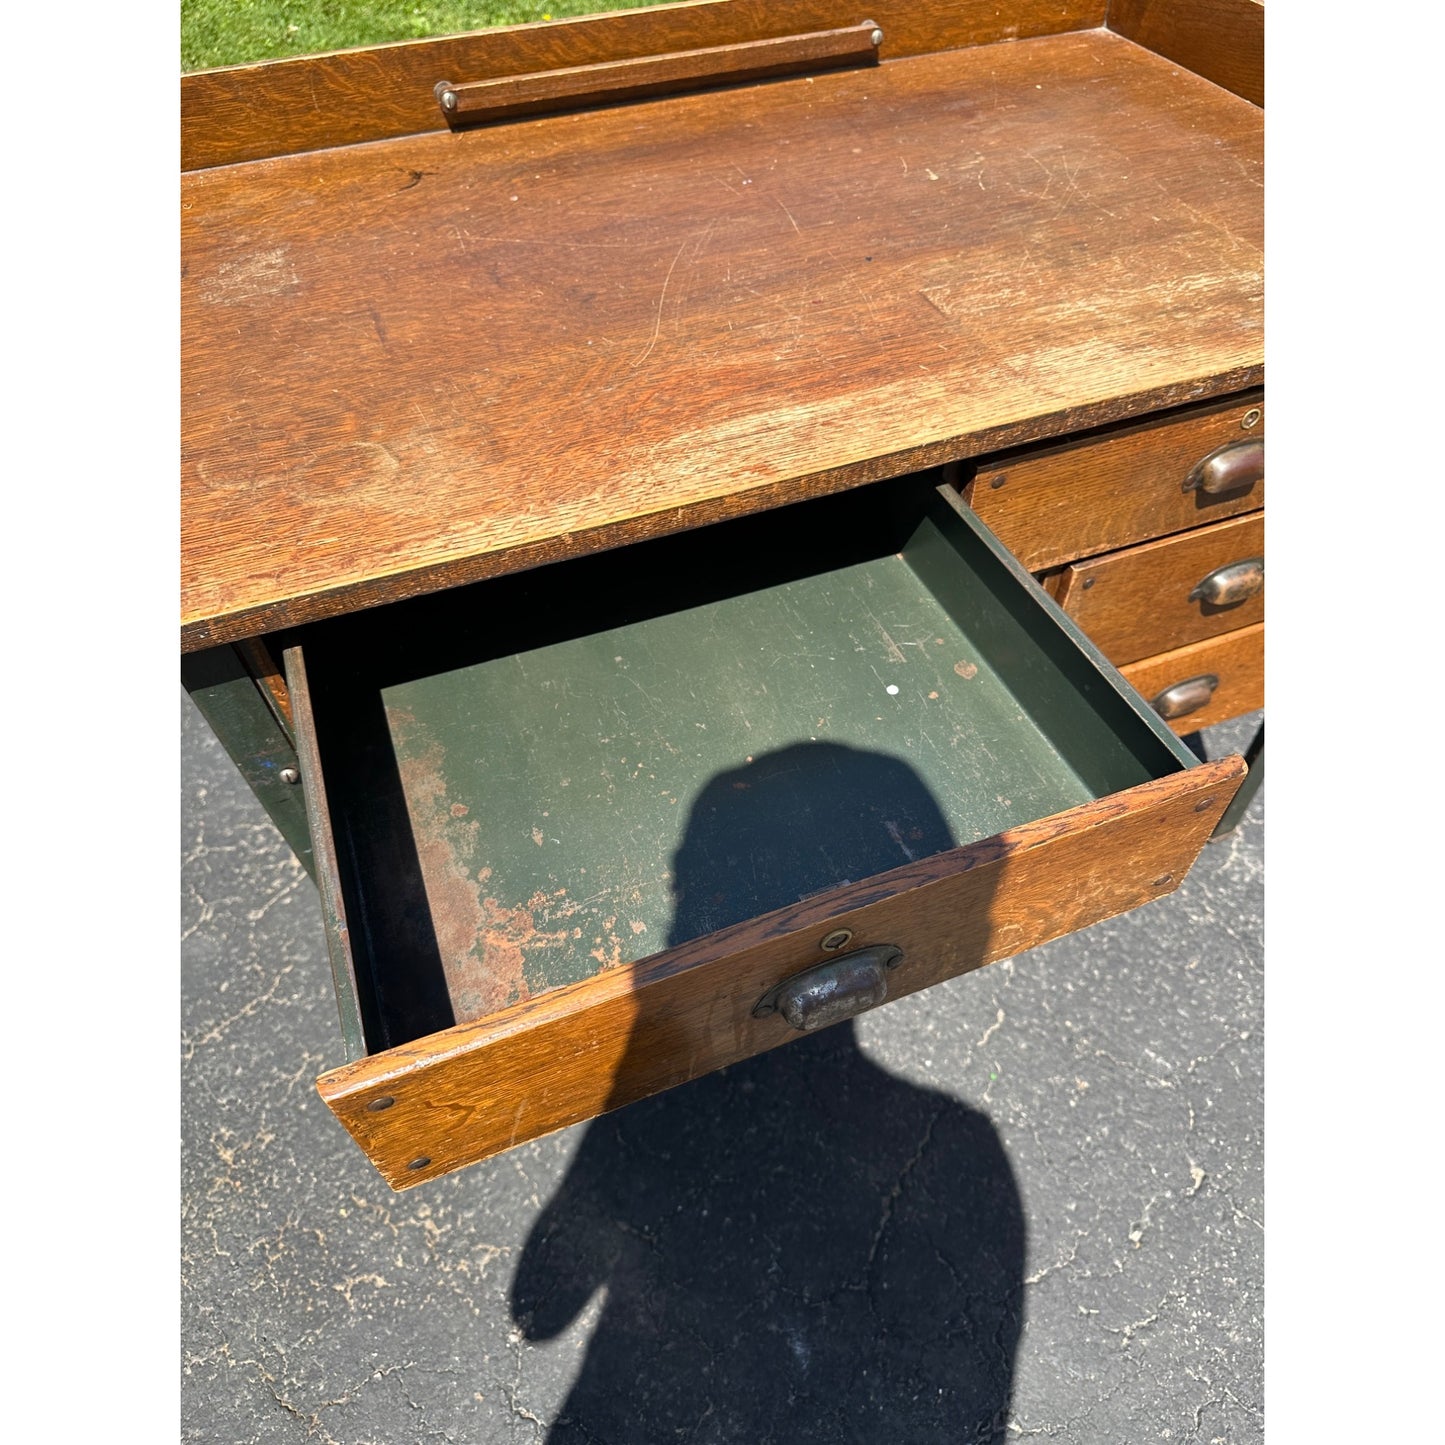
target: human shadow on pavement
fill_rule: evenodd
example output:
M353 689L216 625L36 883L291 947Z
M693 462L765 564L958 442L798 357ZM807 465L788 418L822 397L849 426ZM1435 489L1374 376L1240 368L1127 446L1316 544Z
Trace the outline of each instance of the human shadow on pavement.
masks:
M908 1083L871 1062L848 1021L591 1122L563 1180L528 1239L512 1285L512 1313L530 1341L554 1339L605 1291L581 1369L548 1441L643 1445L649 1442L996 1442L1004 1439L1021 1318L1025 1228L1014 1174L990 1119L950 1095ZM825 743L803 743L715 777L698 797L674 865L676 909L670 945L785 903L846 878L862 878L954 845L943 815L914 771L900 760Z

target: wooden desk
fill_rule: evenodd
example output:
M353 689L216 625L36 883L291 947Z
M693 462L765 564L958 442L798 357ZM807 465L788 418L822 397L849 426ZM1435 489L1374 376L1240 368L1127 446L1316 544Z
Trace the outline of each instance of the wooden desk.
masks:
M1252 2L873 6L867 15L729 0L188 76L183 87L183 646L188 684L283 830L321 881L351 1063L323 1079L323 1094L394 1184L402 1186L784 1040L733 997L724 1021L712 992L726 974L758 992L814 956L814 935L928 927L909 948L932 960L907 988L971 968L1174 887L1238 784L1239 760L1190 769L1136 696L1027 578L1030 571L1181 732L1262 702L1259 591L1238 569L1263 551L1260 11ZM437 867L420 857L430 783L404 772L391 824L327 797L344 711L335 699L365 671L379 698L416 648L436 667L482 666L485 652L448 653L435 639L532 611L560 585L626 590L637 566L662 567L680 607L690 576L721 574L724 547L751 548L744 588L796 584L809 567L774 574L775 518L794 557L907 511L898 548L933 545L916 527L940 527L1074 689L1108 699L1112 741L1066 767L1110 776L979 829L950 816L955 847L861 883L845 873L785 921L763 912L659 952L614 936L582 975L530 975L467 1006L454 983L456 955L515 960L560 931L539 926L544 909L488 894L489 864L473 870L462 928L441 913ZM643 75L683 72L723 46L787 45L815 56L792 74L598 107L575 68L649 56ZM418 1036L378 1004L389 949L426 917L446 980L444 1026ZM558 110L453 130L433 88L546 72L516 87ZM519 651L586 632L586 592ZM816 38L871 19L883 35L867 56ZM369 913L361 898L410 868L419 882L407 899ZM402 1106L445 1102L461 1122L428 1134ZM972 507L929 501L925 483L882 484L941 468L934 481ZM1012 643L979 643L1007 691ZM1101 760L1115 744L1140 761L1137 775ZM324 658L325 696L312 695L306 658ZM1176 598L1215 577L1224 601Z

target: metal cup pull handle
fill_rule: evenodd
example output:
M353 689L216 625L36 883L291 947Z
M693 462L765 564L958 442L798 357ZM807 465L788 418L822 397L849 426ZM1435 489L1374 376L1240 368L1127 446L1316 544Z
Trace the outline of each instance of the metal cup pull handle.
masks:
M1264 479L1264 444L1262 438L1229 443L1216 449L1199 462L1181 485L1184 492L1197 490L1211 496L1246 490Z
M763 995L751 1012L757 1019L779 1012L791 1027L801 1031L812 1031L854 1016L882 1003L887 997L887 971L902 962L903 952L895 945L875 945L839 956L785 979Z
M1177 683L1159 693L1150 703L1153 708L1163 719L1172 720L1203 708L1210 700L1219 683L1219 678L1213 674L1204 674Z
M1217 568L1200 581L1188 595L1189 602L1200 601L1215 607L1225 607L1238 604L1258 594L1264 587L1264 558L1256 557L1242 560Z

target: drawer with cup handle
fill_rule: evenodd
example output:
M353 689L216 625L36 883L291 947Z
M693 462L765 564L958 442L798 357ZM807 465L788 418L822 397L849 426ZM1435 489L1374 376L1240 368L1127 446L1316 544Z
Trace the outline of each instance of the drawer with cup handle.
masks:
M1116 665L1123 665L1264 620L1264 513L1258 512L1065 566L1052 591L1062 607Z
M1186 734L1264 707L1264 623L1259 623L1123 666L1119 671L1178 734Z
M319 1078L320 1094L392 1186L403 1188L701 1075L877 1005L1160 897L1180 883L1244 776L1241 758L1198 761L935 472L912 476L310 625L281 638L348 1061Z
M999 453L956 470L965 497L981 518L1030 571L1035 572L1260 509L1264 506L1263 392L1253 391L1218 402L1162 413L1148 419L1084 432L1059 443Z

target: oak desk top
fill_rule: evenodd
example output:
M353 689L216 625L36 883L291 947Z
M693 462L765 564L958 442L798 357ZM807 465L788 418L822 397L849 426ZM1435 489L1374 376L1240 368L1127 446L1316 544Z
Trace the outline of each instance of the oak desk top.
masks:
M190 650L1142 412L1256 385L1262 380L1262 110L1106 29L888 60L879 65L458 132L443 131L190 172L183 176L183 648Z

